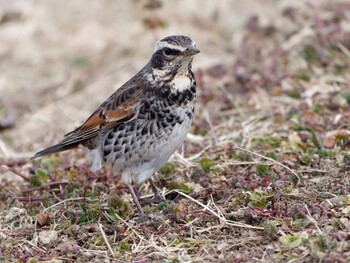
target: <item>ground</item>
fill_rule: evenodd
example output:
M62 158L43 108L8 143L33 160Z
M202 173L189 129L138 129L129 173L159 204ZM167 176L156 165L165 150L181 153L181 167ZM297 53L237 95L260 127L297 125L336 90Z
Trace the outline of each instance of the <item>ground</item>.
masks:
M290 262L350 262L350 154L350 8L349 1L274 1L270 0L230 1L91 1L1 0L0 16L0 258L2 262ZM83 150L72 151L35 160L29 160L35 152L56 142L85 119L103 100L147 63L156 40L171 34L185 34L194 39L202 52L193 61L198 87L198 99L193 126L184 145L154 177L167 202L143 206L144 212L151 216L151 220L141 223L134 220L137 213L130 196L118 177L106 169L91 173ZM138 188L143 195L151 194L148 183Z

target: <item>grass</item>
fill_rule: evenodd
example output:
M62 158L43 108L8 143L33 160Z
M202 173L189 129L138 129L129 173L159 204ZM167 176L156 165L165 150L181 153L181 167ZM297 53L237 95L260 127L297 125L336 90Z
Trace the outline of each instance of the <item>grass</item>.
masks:
M349 21L350 6L346 3L336 2L329 4L321 2L312 8L287 7L282 10L276 9L274 18L267 22L260 21L259 16L250 17L241 29L241 40L227 51L227 62L201 67L195 71L198 84L198 101L193 126L184 147L154 176L166 199L165 203L143 206L144 211L153 219L142 224L134 220L137 213L127 189L123 186L118 175L113 175L106 169L93 174L79 150L32 161L25 158L1 158L0 201L0 258L5 262L36 262L55 259L64 262L76 261L85 262L216 262L220 261L243 262L350 262L350 228L349 125L350 95L349 82L350 50L349 33L344 25ZM84 68L95 62L78 53L70 62L76 68ZM139 189L144 195L151 194L150 185L144 183Z

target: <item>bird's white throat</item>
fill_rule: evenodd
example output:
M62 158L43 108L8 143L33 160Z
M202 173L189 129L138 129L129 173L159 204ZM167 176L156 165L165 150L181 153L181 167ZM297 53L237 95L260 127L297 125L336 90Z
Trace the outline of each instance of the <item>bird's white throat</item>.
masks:
M180 92L190 88L192 83L191 84L191 80L187 75L181 74L176 74L174 78L171 82L171 88L175 90L180 91Z

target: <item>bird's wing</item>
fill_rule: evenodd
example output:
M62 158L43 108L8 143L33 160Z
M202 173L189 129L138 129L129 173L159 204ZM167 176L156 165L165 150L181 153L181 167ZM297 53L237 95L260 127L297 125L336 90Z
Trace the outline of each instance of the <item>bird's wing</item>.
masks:
M79 127L73 131L65 135L66 138L60 143L72 143L81 142L94 137L98 135L100 129L106 127L113 127L117 125L128 121L134 117L138 109L143 98L143 94L142 89L136 87L129 87L126 89L118 90L110 97L106 101L100 105L94 113Z
M139 109L145 95L140 85L125 85L119 89L103 103L96 110L83 124L71 132L65 135L65 138L60 142L35 154L34 158L71 149L76 147L80 144L86 142L98 136L100 129L107 127L113 127L131 120L135 115Z

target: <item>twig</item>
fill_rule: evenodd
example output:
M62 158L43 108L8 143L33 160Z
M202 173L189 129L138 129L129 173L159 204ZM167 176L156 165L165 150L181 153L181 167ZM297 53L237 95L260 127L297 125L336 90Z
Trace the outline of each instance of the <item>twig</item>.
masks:
M108 254L107 256L106 251L102 250L97 250L87 249L81 248L82 251L92 253L99 255L104 254L107 260L108 259L112 261L110 262L120 262L124 263L126 261L116 260L118 259L108 257ZM59 256L58 258L60 258Z
M63 200L44 209L44 213L45 212L52 208L65 203L70 201L74 201L86 199L85 197L81 197L77 198L72 198Z
M322 230L320 229L318 225L316 220L312 217L310 212L306 204L305 206L307 213L307 215L306 215L309 221L312 222L317 229L320 234L323 234Z
M311 173L315 172L320 173L329 173L331 170L326 171L328 170L314 169L307 169L305 170L298 170L298 172L303 173Z
M218 139L216 133L215 133L213 124L210 118L209 112L207 111L205 111L204 114L204 116L208 124L209 124L210 130L214 139L216 145L218 143Z
M306 254L302 256L301 257L292 259L287 262L288 263L301 262L302 259L309 255L310 254Z
M229 161L231 162L226 162L228 166L229 165L237 166L244 165L252 165L261 164L261 162L257 161L247 161L235 162Z
M220 215L220 217L224 218L224 216L220 209L216 204L213 198L213 196L211 193L210 197L213 204L217 210L219 215Z
M231 221L233 220L227 220L224 216L220 216L219 214L214 211L209 207L196 200L190 196L178 190L174 189L167 192L166 195L174 192L179 194L185 197L201 206L207 210L213 215L215 216L221 221L226 224L233 226L247 228L253 229L264 230L264 228L260 227L253 226L242 223Z
M187 159L177 152L175 152L175 155L179 160L183 164L188 167L192 167L195 165L192 163Z
M210 142L209 145L204 148L199 152L198 153L191 156L186 159L190 161L197 159L198 158L205 152L210 148L212 147L212 145Z
M236 101L236 100L233 95L224 88L224 85L218 85L219 88L228 99L230 102L234 107L237 111L239 116L242 118L243 114L241 109ZM232 113L229 115L232 116Z
M140 240L141 240L143 239L137 231L133 229L134 228L130 225L116 213L115 212L115 216L122 222L132 230L132 232L133 232L137 235Z
M270 161L288 170L289 171L298 178L299 183L301 179L300 178L298 174L293 170L287 166L273 159L262 155L251 151L238 146L232 146L235 148L239 150L244 151L259 157Z
M8 149L4 142L1 140L0 141L0 150L4 155L7 159L10 154Z
M341 43L337 43L337 47L350 59L350 53L349 49L348 49Z
M191 217L196 214L206 214L211 215L211 213L209 211L205 210L196 210L191 212L187 215L190 217Z
M37 246L37 245L32 242L28 240L25 240L25 239L21 242L26 243L32 246L33 248L38 250L44 253L47 253L47 250L45 248L41 248Z
M115 254L107 238L102 226L100 223L98 223L99 227L100 230L103 238L113 258L115 257Z

